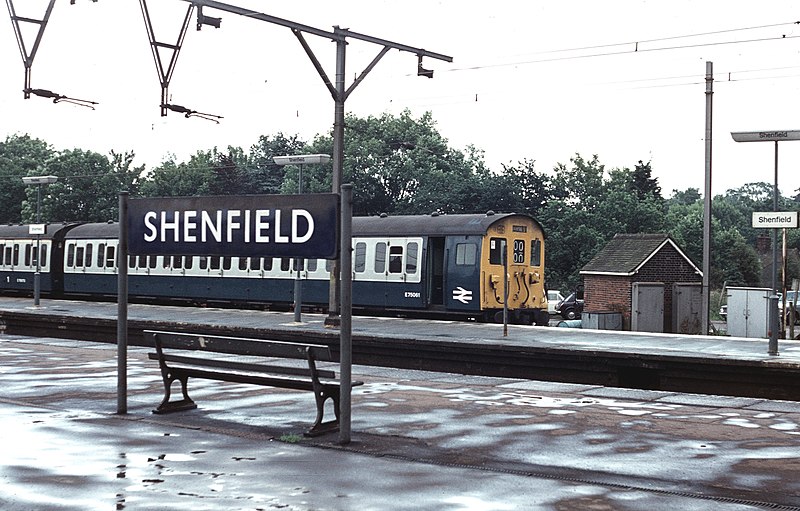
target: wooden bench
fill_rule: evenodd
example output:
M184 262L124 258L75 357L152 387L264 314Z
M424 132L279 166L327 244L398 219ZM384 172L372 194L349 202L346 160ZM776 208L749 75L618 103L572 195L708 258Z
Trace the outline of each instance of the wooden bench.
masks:
M330 348L324 345L303 343L145 330L145 339L151 341L156 351L148 354L150 359L158 360L165 388L165 395L161 404L152 412L160 414L193 409L198 406L188 395L187 384L190 377L291 389L312 391L315 397L317 412L316 420L306 435L314 436L338 430L340 385L333 370L317 369L316 361L333 361ZM324 404L328 399L332 400L336 419L324 422ZM181 383L182 400L170 401L171 387L175 379ZM292 364L288 359L300 359L308 361L305 365ZM360 385L364 382L352 382L352 386ZM192 352L184 354L177 351Z

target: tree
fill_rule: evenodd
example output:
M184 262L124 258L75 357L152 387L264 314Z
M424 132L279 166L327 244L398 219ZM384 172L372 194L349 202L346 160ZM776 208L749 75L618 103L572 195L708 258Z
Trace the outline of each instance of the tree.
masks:
M661 194L661 189L657 179L652 177L652 170L650 161L646 164L639 160L633 171L630 186L630 190L638 195L638 197L643 200L649 197L660 200L664 200Z
M53 155L54 151L47 143L39 139L34 139L27 135L8 136L4 142L0 142L0 223L18 223L22 221L22 205L27 196L27 187L22 181L22 177L43 174L44 170L43 164Z
M429 112L416 119L406 110L397 117L389 114L363 119L350 115L346 115L345 158L343 165L343 182L352 182L354 192L354 215L368 215L382 213L399 214L441 212L448 213L474 211L484 206L485 202L475 199L483 196L480 184L488 175L480 151L470 147L466 153L448 148L447 141L438 132ZM330 192L332 183L330 167L309 166L304 169L304 190ZM309 153L331 153L332 139L327 136L315 139L308 149ZM297 168L288 166L282 192L293 193L297 188Z
M273 158L277 156L300 154L307 154L307 144L299 139L297 135L287 136L281 133L271 137L262 135L256 144L252 145L247 160L246 170L249 193L256 194L278 194L283 190L286 168L274 163ZM331 147L312 152L331 154ZM330 184L328 184L327 192L330 192ZM296 181L293 190L297 190Z
M62 151L48 159L43 166L44 173L57 176L59 181L42 188L42 202L41 207L42 221L94 221L99 222L117 219L118 195L120 188L120 183L108 158L103 154L75 149ZM37 205L37 190L30 186L22 208L23 221L35 221ZM121 156L119 162L123 162L125 158Z
M167 197L190 196L210 195L214 178L213 171L214 165L211 151L204 152L199 151L186 163L176 163L174 157L165 161L159 166L151 170L141 185L141 194L146 197Z

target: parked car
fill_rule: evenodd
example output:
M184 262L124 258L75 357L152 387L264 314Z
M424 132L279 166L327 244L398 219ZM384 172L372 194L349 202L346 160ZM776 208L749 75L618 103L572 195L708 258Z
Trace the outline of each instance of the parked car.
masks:
M564 297L559 291L549 290L547 291L548 307L548 311L551 316L559 313L556 308L559 303L564 300Z
M583 311L584 303L584 299L579 299L577 293L573 292L564 299L559 302L556 306L556 312L561 315L565 319L576 319L580 318Z

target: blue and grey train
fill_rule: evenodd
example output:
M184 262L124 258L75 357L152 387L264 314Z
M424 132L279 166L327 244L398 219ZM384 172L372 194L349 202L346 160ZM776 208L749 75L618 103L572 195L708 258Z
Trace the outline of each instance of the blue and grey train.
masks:
M544 274L545 248L543 227L534 218L521 214L488 214L429 215L354 217L352 245L353 307L356 312L416 316L464 318L490 322L502 317L507 281L509 318L516 323L547 325L548 317ZM262 257L174 256L128 256L128 290L131 300L174 301L288 308L293 300L293 282L298 273L303 281L303 305L323 309L327 306L331 260ZM117 296L118 223L111 223L48 224L45 235L31 235L26 225L0 226L0 293L31 293L38 252L42 295L54 298L96 298Z

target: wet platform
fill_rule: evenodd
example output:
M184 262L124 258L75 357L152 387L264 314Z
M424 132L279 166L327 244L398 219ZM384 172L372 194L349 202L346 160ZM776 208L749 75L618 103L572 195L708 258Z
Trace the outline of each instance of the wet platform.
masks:
M352 376L366 384L352 390L352 443L339 446L336 434L311 439L301 436L315 416L311 393L199 380L189 382L199 409L163 416L150 413L163 396L160 373L144 347L129 347L127 415L116 415L116 348L113 344L24 336L0 334L0 424L4 439L0 459L0 510L168 509L417 510L641 510L664 509L703 510L800 509L800 482L796 477L800 449L800 402L478 376L355 365ZM613 333L603 339L588 331L583 339L572 329L511 326L506 339L499 325L469 325L355 317L354 336L394 339L413 335L430 342L453 340L499 347L528 343L542 349L645 351L668 357L699 357L733 365L745 363L796 366L798 344L783 341L779 358L766 355L766 341L723 338L691 338L681 344L672 336ZM305 315L303 324L293 323L291 314L131 305L130 319L205 325L231 323L272 331L325 331L321 316ZM49 321L54 316L116 317L116 305L45 301L36 314ZM0 311L29 310L29 300L2 299Z
M796 478L800 437L800 403L625 389L355 366L353 375L366 383L353 391L352 443L338 446L336 434L310 439L300 434L314 418L313 396L308 393L199 380L190 382L199 409L170 415L152 415L151 410L162 398L160 375L146 348L132 347L129 353L129 413L116 415L116 353L114 345L68 340L0 335L0 425L4 437L0 460L0 510L172 509L229 510L584 510L588 509L639 510L666 509L702 510L800 509L800 482Z

